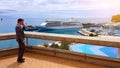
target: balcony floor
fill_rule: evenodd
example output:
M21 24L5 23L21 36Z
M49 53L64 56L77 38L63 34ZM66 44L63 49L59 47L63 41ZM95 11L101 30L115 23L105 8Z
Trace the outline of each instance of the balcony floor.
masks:
M13 55L0 58L0 68L109 68L107 67L101 66L87 63L75 61L67 59L60 58L48 56L37 54L29 53L25 53L24 58L25 56L25 60L26 59L24 63L18 63L16 62L17 56L18 55Z

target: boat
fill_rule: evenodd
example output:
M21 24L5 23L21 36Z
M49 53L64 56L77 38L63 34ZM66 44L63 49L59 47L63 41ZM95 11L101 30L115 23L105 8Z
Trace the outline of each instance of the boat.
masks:
M25 31L33 31L38 29L34 26L30 25L25 27Z
M71 20L66 22L64 21L50 20L48 20L42 23L40 26L41 27L45 29L63 29L76 28L81 28L82 26L82 24L80 22L73 20L73 17Z
M89 31L86 29L83 28L77 31L77 32L85 36L97 36L100 35L93 30Z
M104 29L91 29L89 28L88 30L84 28L81 29L77 31L77 32L85 36L120 36L120 34L112 32L107 30L107 31Z

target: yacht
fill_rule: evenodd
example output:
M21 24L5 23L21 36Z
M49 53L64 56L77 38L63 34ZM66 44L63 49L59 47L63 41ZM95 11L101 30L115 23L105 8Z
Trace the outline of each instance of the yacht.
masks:
M83 28L77 31L77 32L85 36L97 36L100 35L96 32L94 31L96 30L87 31L89 30Z
M62 29L75 28L82 28L82 24L78 21L76 21L72 18L71 17L70 21L64 22L66 21L62 21L52 20L48 20L44 22L39 26L46 29Z

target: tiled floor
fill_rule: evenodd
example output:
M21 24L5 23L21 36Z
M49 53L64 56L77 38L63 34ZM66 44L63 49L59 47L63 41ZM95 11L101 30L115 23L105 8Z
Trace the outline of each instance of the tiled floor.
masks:
M37 54L29 53L25 53L24 58L25 56L25 60L26 59L24 63L18 63L16 62L17 56L18 55L13 55L0 58L0 68L107 68L109 67L105 67L97 65L86 63L74 61L66 59L54 57L48 56Z

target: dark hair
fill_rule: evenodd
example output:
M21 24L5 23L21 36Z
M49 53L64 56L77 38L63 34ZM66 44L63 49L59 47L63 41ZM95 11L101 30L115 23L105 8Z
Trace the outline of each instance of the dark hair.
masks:
M17 23L21 22L19 21L24 21L24 19L20 18L17 20Z

